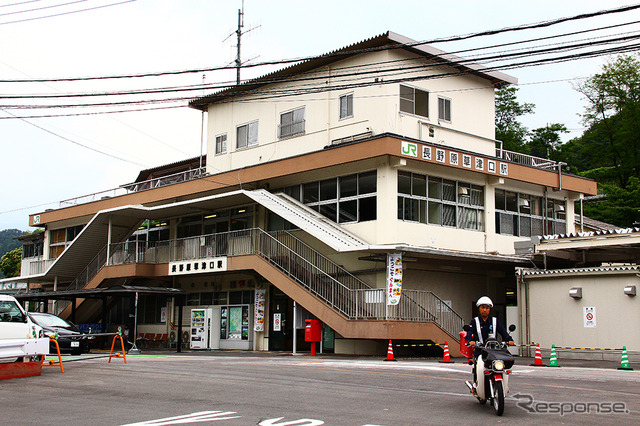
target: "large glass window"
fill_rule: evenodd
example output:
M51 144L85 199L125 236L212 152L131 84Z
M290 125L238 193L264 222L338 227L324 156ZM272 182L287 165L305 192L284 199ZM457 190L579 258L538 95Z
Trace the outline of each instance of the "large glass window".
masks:
M278 135L279 138L285 138L303 134L305 131L305 108L303 107L291 111L280 114L280 123Z
M376 220L377 216L377 173L375 170L367 172L296 185L277 190L276 192L283 192L310 207L331 220L339 223L358 222ZM292 225L277 215L269 213L269 230L291 229Z
M403 112L413 114L424 117L429 117L428 110L429 105L428 98L429 100L428 92L410 86L400 85L400 111Z
M398 172L398 219L409 221L476 230L484 230L484 188L480 186L409 172Z
M543 209L544 201L543 197L502 190L496 190L495 195L496 223L496 233L510 235L528 237L536 235L566 233L565 201L560 200L547 199L547 208Z
M237 127L236 142L236 148L241 149L249 147L258 144L258 120L250 123Z

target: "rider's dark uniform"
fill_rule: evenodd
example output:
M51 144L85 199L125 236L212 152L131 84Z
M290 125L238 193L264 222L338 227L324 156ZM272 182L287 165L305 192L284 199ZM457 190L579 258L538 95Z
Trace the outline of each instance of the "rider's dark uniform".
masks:
M470 329L467 334L467 341L474 341L477 343L485 343L489 337L496 338L499 333L505 342L513 341L513 338L509 335L507 331L497 318L489 316L485 322L479 315L470 321ZM474 359L480 354L481 350L476 347L474 350ZM478 325L480 330L478 332Z
M480 343L484 344L490 338L496 338L498 333L502 337L504 342L513 341L513 338L509 335L507 331L497 318L488 315L486 322L480 316L473 318L469 325L470 329L467 333L467 341L475 341L478 345ZM479 349L477 345L474 350L474 366L473 371L474 383L476 379L475 374L475 363L477 358L481 353L482 349Z

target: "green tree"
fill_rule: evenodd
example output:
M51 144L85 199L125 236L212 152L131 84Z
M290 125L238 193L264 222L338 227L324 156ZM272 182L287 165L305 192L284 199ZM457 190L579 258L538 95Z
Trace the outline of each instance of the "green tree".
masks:
M550 158L556 160L560 157L559 149L562 144L561 135L563 133L568 133L565 124L554 123L545 127L535 129L531 131L531 139L527 144L527 153L537 157L546 158Z
M582 150L595 155L596 167L614 167L618 187L626 188L631 177L640 177L640 64L639 55L619 56L604 66L602 72L593 76L578 86L577 90L585 96L587 103L583 120L588 129L582 139Z
M531 103L521 103L516 100L518 87L509 86L495 90L495 138L503 142L503 148L507 150L519 152L524 152L527 139L529 133L527 128L520 123L519 117L533 112L535 105Z
M621 188L615 185L605 184L599 184L601 191L605 193L606 197L602 198L597 201L584 204L584 212L585 216L598 220L614 224L620 227L629 227L636 226L640 220L640 179L634 177L630 177L626 188Z
M7 278L15 277L20 275L21 257L21 248L17 248L5 254L4 254L0 260L0 269Z

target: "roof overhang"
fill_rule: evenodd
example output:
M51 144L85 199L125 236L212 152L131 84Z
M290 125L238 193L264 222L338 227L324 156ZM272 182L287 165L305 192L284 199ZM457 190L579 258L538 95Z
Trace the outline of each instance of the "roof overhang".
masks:
M490 70L483 66L457 56L389 31L380 35L307 60L251 80L241 84L227 88L216 93L198 98L190 101L189 106L200 110L206 110L208 105L237 95L243 95L250 91L272 83L279 78L304 73L314 69L319 68L355 55L377 50L394 49L401 48L425 57L426 58L456 68L462 72L472 74L488 80L495 88L511 84L517 84L517 78L499 72Z
M125 285L121 286L117 286L89 289L72 290L37 292L19 294L15 294L14 297L19 300L27 300L31 301L46 300L72 300L78 298L85 298L126 297L131 297L137 295L163 295L171 297L183 297L186 293L184 290L176 288L137 286L130 286Z

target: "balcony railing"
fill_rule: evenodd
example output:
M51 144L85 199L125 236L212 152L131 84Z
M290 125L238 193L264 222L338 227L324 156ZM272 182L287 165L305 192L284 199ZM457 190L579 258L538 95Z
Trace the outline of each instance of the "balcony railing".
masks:
M548 170L557 170L559 163L555 161L516 152L505 150L500 147L496 147L496 157L508 161L537 168Z
M403 290L399 305L387 306L385 289L373 288L287 232L268 233L256 228L157 242L127 242L111 244L108 251L105 247L67 289L82 289L106 264L113 265L132 263L165 263L176 261L203 259L222 256L259 255L334 309L349 319L399 320L404 321L433 321L455 338L464 324L464 320L431 291Z
M60 201L59 206L61 208L73 206L102 200L156 188L188 181L200 178L206 175L206 169L203 167L185 171L140 182L123 185L119 187L95 193Z
M37 275L45 273L48 268L52 265L55 259L43 259L35 260L23 259L22 262L29 262L29 275Z

